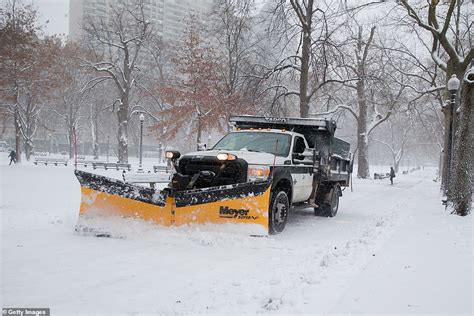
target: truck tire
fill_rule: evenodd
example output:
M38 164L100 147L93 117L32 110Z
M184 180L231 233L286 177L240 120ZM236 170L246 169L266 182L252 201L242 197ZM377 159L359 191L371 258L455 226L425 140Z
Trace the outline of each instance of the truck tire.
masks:
M273 195L270 205L269 214L269 230L270 234L276 234L281 233L284 229L287 222L290 206L288 197L287 193L283 189L277 188Z
M335 186L333 190L332 189L331 201L330 205L328 205L327 213L326 216L330 217L334 217L337 215L339 204L340 191L338 186Z
M337 215L339 204L340 191L339 186L334 186L328 194L330 195L330 202L325 201L321 203L319 207L314 207L314 212L316 216L334 217Z

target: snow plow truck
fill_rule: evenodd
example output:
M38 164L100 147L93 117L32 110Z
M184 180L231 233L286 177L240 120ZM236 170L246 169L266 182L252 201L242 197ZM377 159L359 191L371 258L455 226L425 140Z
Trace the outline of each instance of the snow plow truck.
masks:
M286 118L247 116L232 116L229 120L235 129L223 137L212 149L193 152L182 155L176 151L166 151L166 158L170 159L174 169L171 180L165 189L157 190L77 170L75 172L81 186L80 220L75 230L95 229L87 226L88 220L95 218L124 217L136 218L165 226L173 226L207 224L243 224L250 235L278 234L284 230L292 206L303 205L313 208L316 216L336 217L343 188L349 185L352 169L350 144L335 137L336 125L334 121L322 119Z

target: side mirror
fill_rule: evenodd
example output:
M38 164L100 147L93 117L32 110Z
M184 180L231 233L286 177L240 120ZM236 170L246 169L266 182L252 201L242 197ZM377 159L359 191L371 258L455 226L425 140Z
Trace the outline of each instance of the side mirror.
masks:
M293 162L296 164L311 165L313 165L313 160L311 156L307 156L305 153L299 154L301 153L293 153L292 156L294 160L298 160Z
M197 151L206 151L207 149L207 145L204 143L198 143L197 146Z
M298 160L304 160L305 158L302 154L298 153L293 153L292 156L293 159Z

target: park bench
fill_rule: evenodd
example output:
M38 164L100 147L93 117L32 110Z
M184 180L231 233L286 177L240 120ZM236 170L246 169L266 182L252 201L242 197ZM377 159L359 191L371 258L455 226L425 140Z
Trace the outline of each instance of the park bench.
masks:
M67 166L68 162L68 159L60 158L39 157L38 157L35 157L34 165L42 164L46 165L50 164L54 164L56 167L58 164Z
M171 168L165 165L156 165L152 167L154 168L153 169L155 173L163 172L165 173L169 173Z
M83 166L85 167L94 165L92 164L98 161L90 160L80 160L78 159L75 163L79 166Z
M147 184L149 184L151 188L154 188L156 183L169 183L171 175L172 174L166 173L123 173L122 176L124 181L128 183Z
M131 164L123 163L115 163L103 162L99 162L95 161L97 162L92 162L93 169L103 169L107 170L109 169L122 170L126 170L130 171L131 169Z
M390 174L388 173L374 173L374 179L382 179L389 178L390 176Z

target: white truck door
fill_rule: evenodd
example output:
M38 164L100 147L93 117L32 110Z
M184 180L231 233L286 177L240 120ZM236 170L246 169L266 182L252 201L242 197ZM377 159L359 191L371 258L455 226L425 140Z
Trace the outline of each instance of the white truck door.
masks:
M309 169L307 165L298 164L298 160L292 157L292 168L291 173L293 181L293 202L299 202L306 201L310 197L312 190L312 177L309 173ZM292 150L292 154L302 154L305 150L307 146L306 142L303 137L299 136L295 136Z

